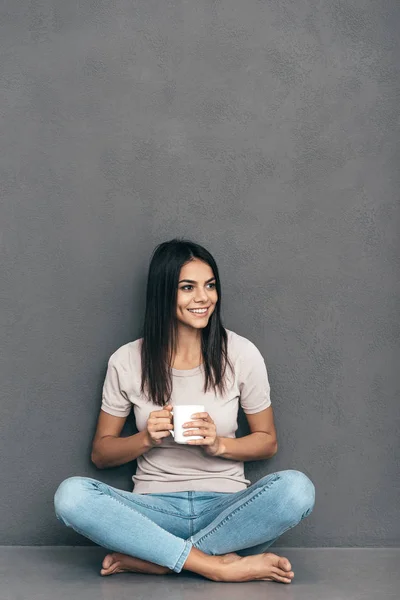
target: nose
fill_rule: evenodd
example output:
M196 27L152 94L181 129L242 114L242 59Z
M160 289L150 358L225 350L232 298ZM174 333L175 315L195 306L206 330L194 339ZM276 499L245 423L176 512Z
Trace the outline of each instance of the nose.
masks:
M203 303L208 301L208 296L205 290L201 290L196 292L195 299L196 302L201 302Z

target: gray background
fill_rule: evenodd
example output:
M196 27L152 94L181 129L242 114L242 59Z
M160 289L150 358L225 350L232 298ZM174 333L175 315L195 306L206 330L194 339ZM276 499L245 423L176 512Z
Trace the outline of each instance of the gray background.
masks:
M269 368L279 444L278 454L269 461L247 463L246 470L252 481L278 469L294 468L307 472L317 487L317 504L311 517L279 540L279 546L397 546L400 540L399 497L399 195L399 34L400 16L398 0L175 0L85 0L2 0L0 7L1 73L1 240L2 324L0 456L2 460L0 545L91 544L55 519L52 496L62 479L75 475L90 476L129 490L135 463L100 472L89 460L108 356L120 345L137 338L143 315L146 276L150 254L156 244L179 234L203 244L213 253L220 268L224 295L224 324L257 344ZM242 412L238 436L248 433ZM135 432L134 423L128 422L123 435Z

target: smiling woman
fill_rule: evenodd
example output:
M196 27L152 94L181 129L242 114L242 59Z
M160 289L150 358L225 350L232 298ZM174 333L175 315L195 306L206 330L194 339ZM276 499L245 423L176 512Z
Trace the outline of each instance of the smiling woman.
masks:
M133 491L119 490L89 477L70 477L61 483L55 495L55 511L60 521L95 542L113 551L103 561L102 575L128 571L161 574L190 570L215 581L245 581L257 579L290 583L294 576L288 559L264 551L281 535L311 513L314 505L314 485L302 472L290 470L269 474L252 484L244 475L244 461L265 459L276 454L277 445L267 369L262 354L251 341L224 327L221 318L221 287L216 261L204 247L187 240L174 239L157 246L150 262L146 294L146 307L142 337L118 348L110 358L103 388L101 407L92 449L92 460L98 468L107 468L137 460ZM193 413L189 406L187 421L183 425L187 441L178 444L171 435L173 406L200 405ZM236 437L239 404L246 415L251 433L241 438ZM119 436L133 407L138 433L127 437Z
M221 288L218 267L212 255L203 247L193 242L175 239L158 245L153 253L149 269L146 297L146 304L141 351L142 374L141 379L141 393L147 393L153 403L163 407L170 400L173 392L171 368L180 369L190 369L204 363L204 394L212 387L224 394L226 382L224 376L227 368L232 369L227 350L227 334L221 319ZM194 312L204 308L208 310L203 314Z

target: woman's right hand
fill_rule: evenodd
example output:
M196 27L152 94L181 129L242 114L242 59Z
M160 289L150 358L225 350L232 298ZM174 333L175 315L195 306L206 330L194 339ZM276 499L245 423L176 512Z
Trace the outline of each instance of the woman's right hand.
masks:
M171 420L171 412L173 408L169 403L167 406L162 409L151 412L148 418L146 426L146 432L151 446L156 446L162 444L162 438L170 436L170 431L173 427Z

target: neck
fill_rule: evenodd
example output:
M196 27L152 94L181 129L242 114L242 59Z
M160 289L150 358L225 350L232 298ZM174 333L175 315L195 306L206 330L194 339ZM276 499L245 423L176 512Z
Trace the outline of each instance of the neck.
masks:
M179 327L178 331L177 348L175 356L185 360L196 360L201 358L201 330L190 328Z

